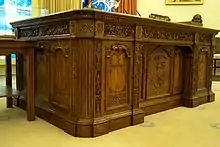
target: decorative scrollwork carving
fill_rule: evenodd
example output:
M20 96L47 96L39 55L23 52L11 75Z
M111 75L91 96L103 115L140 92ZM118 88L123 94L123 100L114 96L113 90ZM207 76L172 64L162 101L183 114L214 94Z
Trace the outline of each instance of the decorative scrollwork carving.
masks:
M23 38L24 37L34 37L49 36L58 35L69 34L70 32L69 26L70 26L68 22L64 22L60 23L54 23L51 25L46 25L35 27L24 29L20 29L19 32L20 32L19 37Z
M143 32L142 30L143 36L144 38L153 39L158 39L174 41L188 41L192 42L193 40L193 36L194 36L192 32L186 31L187 32L182 31L169 29L165 28L153 27L147 26L143 26Z
M105 29L104 34L107 35L113 36L124 37L133 37L134 35L134 27L131 25L122 25L116 24L118 25L114 24L105 24Z
M100 105L101 99L101 44L99 43L96 49L95 58L95 73L96 71L95 78L95 109L96 113L100 113L101 107L101 103Z
M133 72L134 76L133 74L134 80L134 84L133 93L133 97L137 100L139 96L139 90L140 86L139 88L140 76L139 78L140 72L140 68L143 68L141 67L142 57L142 51L143 45L141 44L136 44L135 47L134 62L134 70Z

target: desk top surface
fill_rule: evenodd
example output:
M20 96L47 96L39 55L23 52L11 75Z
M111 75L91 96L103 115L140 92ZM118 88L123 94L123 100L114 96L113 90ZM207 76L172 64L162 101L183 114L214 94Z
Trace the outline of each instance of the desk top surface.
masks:
M139 16L122 13L114 12L106 12L101 10L88 8L84 8L82 9L72 10L50 14L46 16L37 17L14 22L10 24L15 28L19 27L28 26L35 24L46 23L50 23L54 21L71 20L83 18L81 19L92 19L106 21L111 21L115 20L119 22L124 21L122 22L130 21L131 24L139 25L144 24L142 25L147 25L147 23L153 24L159 26L159 25L170 26L175 26L183 29L187 29L189 30L191 29L199 31L204 30L208 30L212 32L219 32L220 30L198 26L182 23L175 22L171 22L159 20L157 20L150 18L139 17Z

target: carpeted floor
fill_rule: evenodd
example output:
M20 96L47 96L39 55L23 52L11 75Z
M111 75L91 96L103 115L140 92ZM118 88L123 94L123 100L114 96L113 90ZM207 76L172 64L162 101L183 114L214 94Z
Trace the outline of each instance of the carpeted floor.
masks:
M216 101L212 103L207 104L194 108L187 108L181 107L145 117L145 123L137 126L130 127L116 131L100 137L88 139L72 137L61 130L40 119L31 123L26 121L26 113L18 108L8 109L5 108L5 99L0 100L0 147L220 147L220 82L213 82L213 88L216 94Z

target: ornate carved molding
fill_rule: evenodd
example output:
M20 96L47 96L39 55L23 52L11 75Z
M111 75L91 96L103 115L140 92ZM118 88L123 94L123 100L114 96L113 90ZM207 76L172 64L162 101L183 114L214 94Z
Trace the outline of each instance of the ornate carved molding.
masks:
M70 34L72 35L76 35L77 29L76 25L76 21L70 21Z
M173 41L188 41L193 42L194 38L194 36L192 32L186 31L186 32L178 30L174 30L165 28L162 28L150 26L144 26L142 27L143 31L142 32L143 38L152 39L159 39Z
M134 37L134 27L132 25L128 25L112 24L105 24L105 29L104 34L108 36L108 35L110 36L125 37Z
M96 71L95 78L95 111L96 113L100 113L101 109L101 43L98 43L96 50L95 57L95 73Z
M133 94L133 98L134 96L135 100L138 100L139 98L139 91L140 87L139 86L140 78L139 74L140 76L140 68L143 68L139 66L141 66L142 59L142 55L143 57L142 52L143 44L141 44L137 43L135 46L134 62L134 68L133 75L134 81Z
M96 21L95 25L96 23L95 30L95 35L101 37L103 37L104 33L104 22L99 21Z
M55 23L48 25L43 25L41 26L24 29L23 28L19 30L19 37L32 37L49 36L58 35L69 34L70 32L69 26L70 28L70 26L68 22L61 22L63 23L58 22L60 23Z

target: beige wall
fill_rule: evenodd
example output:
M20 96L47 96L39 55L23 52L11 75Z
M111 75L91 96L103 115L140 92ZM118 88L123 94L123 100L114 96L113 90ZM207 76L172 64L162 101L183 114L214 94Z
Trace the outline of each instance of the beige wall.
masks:
M137 0L137 9L143 17L148 17L150 13L154 13L168 16L172 19L170 20L175 22L186 21L190 21L195 14L201 14L203 18L205 28L206 27L208 27L220 29L220 16L219 18L220 11L220 7L219 9L220 4L220 0L204 0L204 4L202 5L165 5L165 0Z

